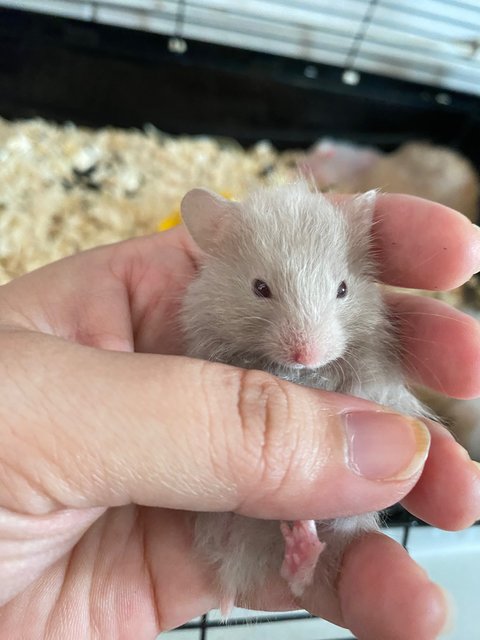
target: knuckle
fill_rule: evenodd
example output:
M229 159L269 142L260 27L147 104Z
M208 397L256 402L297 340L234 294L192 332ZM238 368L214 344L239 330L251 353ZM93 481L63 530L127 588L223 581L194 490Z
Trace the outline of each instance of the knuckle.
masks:
M290 428L292 420L292 402L289 385L283 381L263 372L251 370L243 373L240 381L238 395L238 413L244 446L249 466L249 474L256 485L269 492L283 482L284 476L288 471L295 446L294 430Z

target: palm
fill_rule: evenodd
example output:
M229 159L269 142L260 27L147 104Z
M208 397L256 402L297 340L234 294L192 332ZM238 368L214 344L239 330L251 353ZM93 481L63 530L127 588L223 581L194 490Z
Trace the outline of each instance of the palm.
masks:
M191 521L186 514L168 510L128 506L109 510L99 517L78 543L78 530L73 527L71 538L63 542L63 557L42 573L42 577L2 612L3 625L11 618L18 632L18 612L38 608L52 612L48 633L54 637L54 630L63 623L62 609L70 602L74 611L86 613L85 623L91 624L90 632L105 638L111 634L112 620L120 620L124 634L130 627L135 637L153 637L159 628L173 627L202 612L214 603L213 595L208 593L203 572L190 558ZM30 307L20 310L34 326L47 326L52 333L84 344L102 348L138 351L174 353L180 349L178 327L169 321L175 314L182 289L194 272L194 264L189 252L183 248L188 241L176 232L161 248L158 236L144 238L102 251L94 250L71 259L72 271L57 263L49 267L57 285ZM77 562L81 562L83 575L90 576L72 591L68 586L70 573L75 574ZM37 272L22 281L27 294L35 292ZM189 584L190 603L184 599L183 584ZM121 595L135 592L135 600L127 603ZM34 570L35 556L28 563L28 574ZM83 264L77 272L77 260ZM73 270L79 276L72 280ZM128 604L129 616L124 612ZM67 298L71 304L63 305Z

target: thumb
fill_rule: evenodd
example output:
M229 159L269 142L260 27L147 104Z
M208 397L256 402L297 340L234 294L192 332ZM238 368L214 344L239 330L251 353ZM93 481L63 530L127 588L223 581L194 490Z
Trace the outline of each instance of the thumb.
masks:
M417 480L428 452L430 434L422 422L404 417L364 400L302 387L277 379L269 374L179 357L101 351L44 335L17 331L0 341L4 366L0 412L2 456L6 462L0 490L1 506L24 512L44 513L61 505L71 507L117 506L130 503L178 509L232 511L265 518L326 518L380 509L401 499Z

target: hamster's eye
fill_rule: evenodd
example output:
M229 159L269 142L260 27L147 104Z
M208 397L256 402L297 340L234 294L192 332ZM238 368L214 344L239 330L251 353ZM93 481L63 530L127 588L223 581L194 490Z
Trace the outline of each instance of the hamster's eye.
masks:
M270 298L272 294L271 293L269 286L264 282L260 280L256 279L253 283L253 289L255 294L259 297L266 298Z
M347 286L345 281L342 281L339 286L337 292L337 298L343 298L346 296L347 292Z

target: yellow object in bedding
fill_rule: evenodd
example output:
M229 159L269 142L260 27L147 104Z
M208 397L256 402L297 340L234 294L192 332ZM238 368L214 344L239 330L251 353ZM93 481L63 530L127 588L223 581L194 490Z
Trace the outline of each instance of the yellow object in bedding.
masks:
M157 226L157 231L161 232L169 229L181 223L181 216L179 210L175 210L169 215L160 222Z

